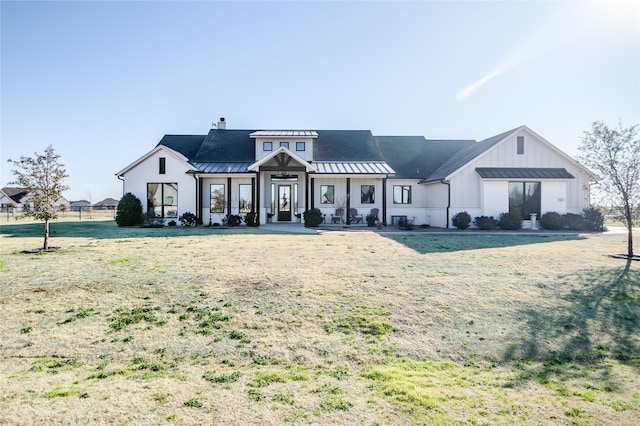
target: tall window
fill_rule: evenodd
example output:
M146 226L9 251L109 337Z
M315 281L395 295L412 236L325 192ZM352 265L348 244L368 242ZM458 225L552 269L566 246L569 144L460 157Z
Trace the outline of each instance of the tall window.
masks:
M305 142L296 142L296 151L305 151L306 147L305 146Z
M177 183L147 183L147 213L150 217L161 218L173 218L177 217L178 206L177 199L178 192Z
M263 142L263 151L272 151L272 142Z
M541 182L509 182L509 211L520 213L523 219L528 220L532 213L536 213L540 218L541 210Z
M210 213L224 213L225 197L225 184L210 184Z
M283 148L289 149L289 142L285 141L281 142L280 143L280 147L285 147Z
M524 136L518 136L517 139L517 154L519 155L523 155L524 153Z
M159 174L166 174L166 158L164 157L160 157L159 160Z
M239 184L239 211L242 213L247 213L252 211L252 184Z
M375 201L375 186L373 185L362 185L361 188L361 203L364 204L373 204Z
M393 204L411 204L411 185L393 185Z
M334 204L335 200L335 198L334 185L321 185L320 188L321 200L321 204Z

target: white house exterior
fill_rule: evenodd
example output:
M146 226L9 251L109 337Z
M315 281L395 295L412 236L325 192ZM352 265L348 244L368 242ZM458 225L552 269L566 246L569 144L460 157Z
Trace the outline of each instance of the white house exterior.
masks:
M228 130L222 118L216 129L211 129L207 135L165 135L155 148L116 174L123 182L123 193L131 192L141 200L148 216L167 221L191 211L203 222L220 222L230 214L256 213L260 222L288 223L300 221L304 210L319 208L325 216L326 223L362 224L366 215L376 213L380 221L393 225L401 218L438 227L449 227L451 219L457 212L466 211L473 217L484 215L497 217L502 211L520 211L526 221L533 212L539 216L548 211L579 213L589 205L589 185L596 177L546 140L524 126L479 142L472 140L428 140L423 137L373 136L370 131L348 130ZM343 210L340 218L336 214L338 209Z

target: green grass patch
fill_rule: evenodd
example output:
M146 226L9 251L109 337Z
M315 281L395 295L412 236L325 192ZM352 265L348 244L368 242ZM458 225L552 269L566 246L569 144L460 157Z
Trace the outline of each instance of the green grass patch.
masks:
M162 321L156 316L156 312L161 308L157 307L139 307L129 310L122 308L116 309L110 319L110 327L116 331L121 330L132 324L137 324L143 321L152 324L160 326L164 324L164 321Z

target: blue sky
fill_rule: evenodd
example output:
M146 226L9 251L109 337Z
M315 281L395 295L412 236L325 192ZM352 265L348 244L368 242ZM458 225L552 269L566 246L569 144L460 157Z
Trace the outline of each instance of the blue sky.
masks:
M224 115L230 128L255 129L368 129L377 135L420 135L435 139L484 139L524 124L570 155L576 155L582 134L598 119L615 126L620 118L626 126L640 122L640 7L637 1L598 1L302 2L155 2L151 1L1 2L1 185L13 179L7 159L41 152L51 144L68 170L69 200L120 198L123 186L114 174L153 148L164 134L206 134L215 120Z

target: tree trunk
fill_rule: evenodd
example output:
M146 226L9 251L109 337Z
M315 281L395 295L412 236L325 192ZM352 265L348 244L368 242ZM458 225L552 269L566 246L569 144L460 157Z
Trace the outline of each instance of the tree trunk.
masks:
M43 249L46 250L48 249L49 229L49 221L47 220L45 220L44 235L44 240Z
M633 250L633 223L629 220L627 224L628 232L628 259L632 259L634 255Z

